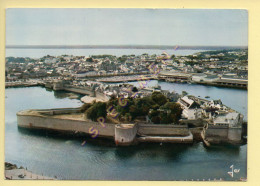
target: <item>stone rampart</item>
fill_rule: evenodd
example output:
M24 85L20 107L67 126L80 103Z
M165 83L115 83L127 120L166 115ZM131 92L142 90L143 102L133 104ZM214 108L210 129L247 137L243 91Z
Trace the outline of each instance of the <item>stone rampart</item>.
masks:
M68 87L64 87L63 90L76 93L81 94L92 96L95 96L94 93L95 92L88 89L82 88Z
M94 128L98 132L97 137L105 137L115 139L116 144L121 145L128 145L133 144L138 141L137 138L144 142L157 142L155 141L172 142L189 143L193 141L193 137L188 128L187 125L166 125L144 124L118 124L106 123L102 124L88 120L84 119L79 115L80 109L78 108L66 108L64 109L53 109L31 110L21 111L17 113L17 118L18 126L25 128L34 129L53 130L63 132L69 132L82 133L88 135L93 135Z
M216 128L210 128L206 129L205 137L207 138L214 137L219 137L221 139L227 139L228 137L228 128L222 127L223 128L218 127L220 128L214 127Z
M17 114L17 118L18 126L21 127L35 129L42 129L49 130L62 131L77 132L81 132L87 134L94 134L89 131L91 127L92 127L97 130L98 130L98 136L101 137L108 137L113 138L114 136L114 125L116 124L112 124L106 123L104 128L100 123L96 122L80 120L76 120L57 118L49 116L45 116L39 115L41 116L27 115L21 115Z
M135 124L118 124L116 125L115 126L115 141L116 145L128 145L133 144L133 143L135 140L137 132L137 125Z
M240 142L242 138L242 128L229 128L228 133L228 139L231 141L236 142Z
M137 135L152 136L188 136L189 134L189 130L187 126L188 125L158 125L152 124L154 125L143 124L139 124L137 133L139 134Z
M211 126L205 130L205 138L212 143L228 142L235 143L240 143L242 138L242 128L240 127L235 127Z

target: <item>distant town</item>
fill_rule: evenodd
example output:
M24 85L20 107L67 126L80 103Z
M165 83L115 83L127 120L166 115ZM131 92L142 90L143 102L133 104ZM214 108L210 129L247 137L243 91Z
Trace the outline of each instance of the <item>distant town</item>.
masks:
M75 80L84 79L84 78L104 82L119 82L136 81L137 79L136 75L146 75L148 79L156 79L176 82L201 83L213 85L228 86L239 88L247 88L248 68L248 53L247 49L238 49L236 50L225 50L201 52L186 56L181 56L169 55L165 52L160 55L149 55L145 53L141 55L125 55L118 57L111 55L76 56L69 55L53 56L48 55L37 59L32 58L10 57L6 57L6 67L5 72L6 78L6 82L21 81L25 82L31 79L48 79L57 78L61 79L68 78ZM152 64L154 64L159 73L155 76L150 76L151 72L147 67Z
M81 100L85 104L79 109L55 109L22 111L17 113L18 127L31 128L43 128L57 130L66 130L90 135L94 137L114 137L116 145L128 145L140 142L158 142L191 143L195 140L202 140L208 147L212 143L242 143L246 132L246 125L243 121L243 115L223 104L221 100L209 100L191 95L184 91L180 95L174 91L162 90L160 86L147 87L150 80L155 80L179 83L193 83L216 86L247 89L248 66L247 55L247 50L241 49L237 50L226 50L202 52L187 56L181 56L169 55L165 52L158 56L145 54L139 56L131 55L125 55L118 57L110 55L76 56L63 55L59 56L45 56L39 59L6 57L6 87L33 86L41 86L58 91L65 91L85 95ZM128 85L128 81L138 81L140 86ZM63 125L65 120L70 121L70 127ZM45 121L50 119L53 126L49 126ZM34 123L35 116L39 122ZM87 126L82 128L83 124Z

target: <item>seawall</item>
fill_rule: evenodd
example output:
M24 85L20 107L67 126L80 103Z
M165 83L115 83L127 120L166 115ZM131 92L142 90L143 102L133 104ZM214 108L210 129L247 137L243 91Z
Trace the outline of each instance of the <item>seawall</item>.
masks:
M210 126L204 131L205 137L205 138L209 143L216 144L223 143L240 144L242 141L242 127L234 127L214 126Z
M33 129L40 129L70 132L76 132L74 133L80 132L89 135L93 134L93 133L89 131L92 126L94 130L95 129L98 130L98 136L103 137L113 138L114 136L114 125L116 124L106 123L104 128L100 123L96 122L95 122L88 120L78 118L76 119L72 119L64 117L60 117L55 116L55 111L57 115L57 113L57 110L47 110L45 111L39 110L43 112L43 114L34 114L36 113L34 112L38 110L33 110L31 113L30 110L22 111L21 111L17 113L17 122L19 127ZM62 114L66 114L68 113L70 109L65 109L62 111L66 111ZM60 112L58 115L62 113L59 110L58 112Z
M165 125L143 124L139 124L138 127L138 131L137 131L140 136L181 136L187 136L189 135L189 131L187 127L187 125Z
M84 114L80 112L80 108L66 108L64 109L56 109L34 110L27 110L21 111L17 113L17 122L19 127L31 129L39 129L73 133L81 133L87 135L93 135L94 130L98 131L96 138L97 137L103 137L107 138L114 139L117 145L129 145L136 144L136 142L159 142L182 143L193 143L193 135L191 134L187 125L172 125L140 124L122 124L106 123L102 126L100 123L89 120L84 118Z

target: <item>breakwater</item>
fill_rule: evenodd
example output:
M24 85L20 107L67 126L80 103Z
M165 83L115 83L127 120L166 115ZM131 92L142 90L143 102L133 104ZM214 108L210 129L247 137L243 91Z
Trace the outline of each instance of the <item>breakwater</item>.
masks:
M45 86L45 83L41 81L23 81L25 82L20 81L17 81L13 82L5 82L5 88L18 87L28 87L41 86Z

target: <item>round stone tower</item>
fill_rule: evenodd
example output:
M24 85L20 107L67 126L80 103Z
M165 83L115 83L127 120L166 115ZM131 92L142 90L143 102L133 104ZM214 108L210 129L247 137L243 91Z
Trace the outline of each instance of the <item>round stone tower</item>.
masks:
M133 144L135 141L136 136L137 132L137 125L135 124L117 124L115 127L115 141L116 145L125 146Z

